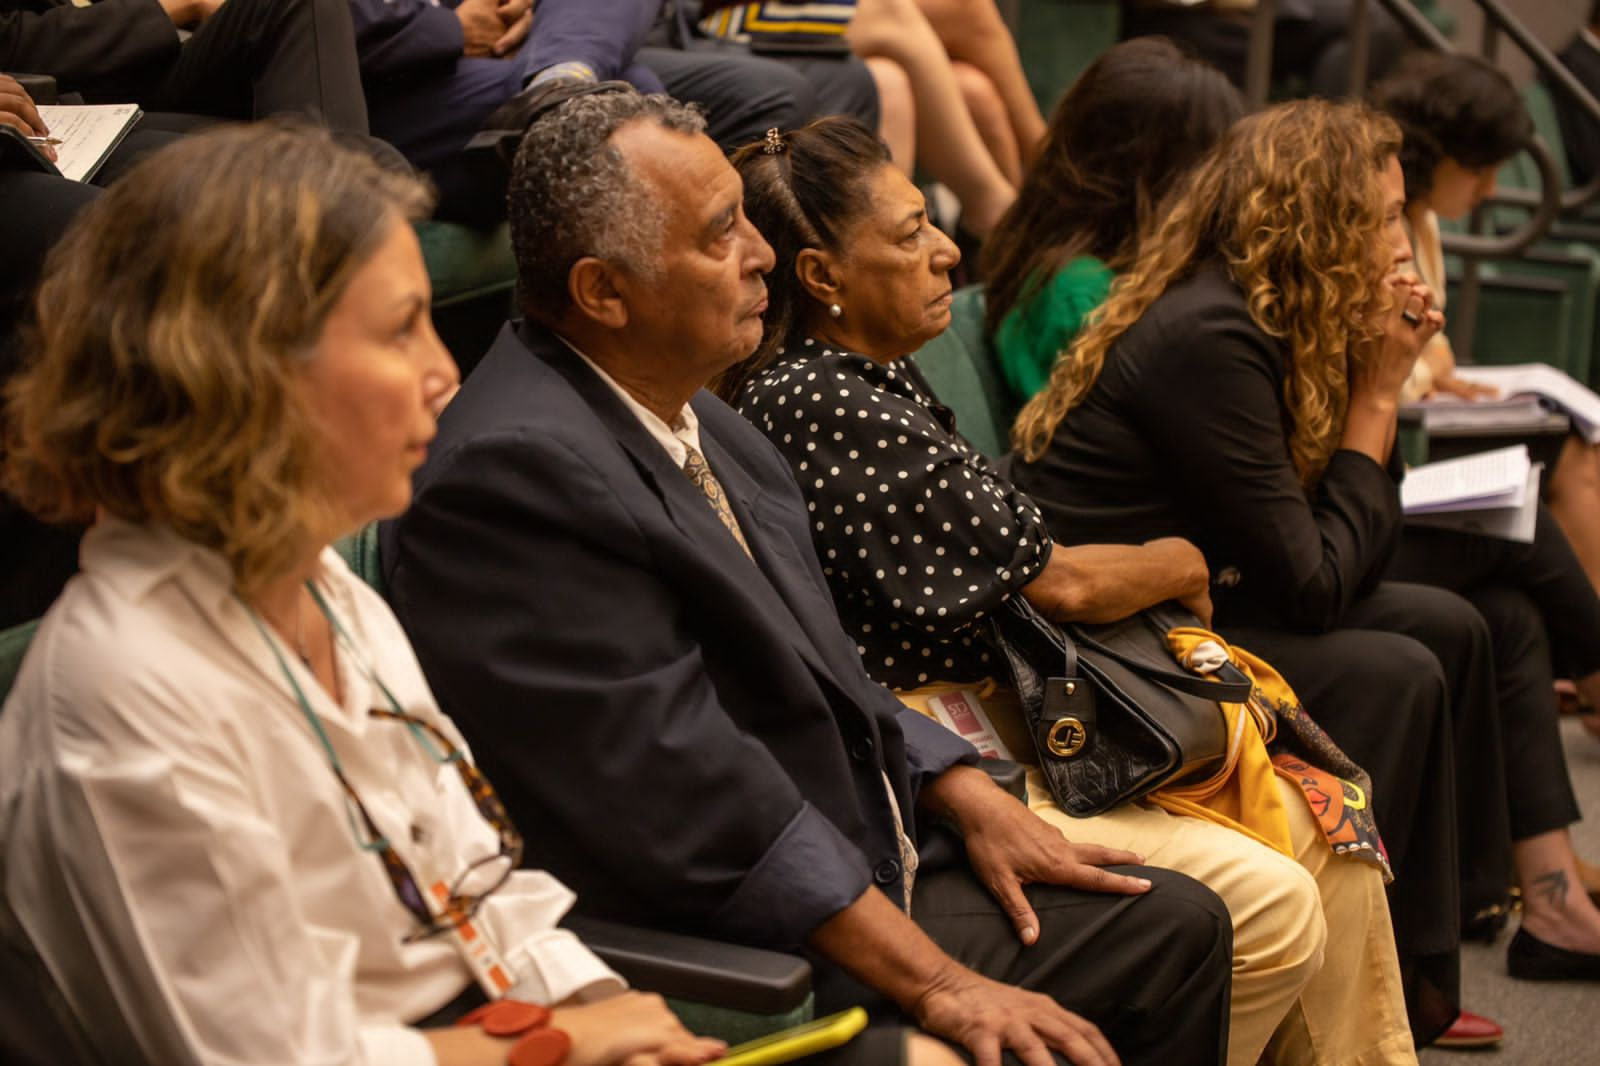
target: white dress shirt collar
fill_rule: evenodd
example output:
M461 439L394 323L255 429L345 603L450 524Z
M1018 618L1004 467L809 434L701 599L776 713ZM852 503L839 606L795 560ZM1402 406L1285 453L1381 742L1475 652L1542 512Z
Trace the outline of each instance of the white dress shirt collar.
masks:
M582 351L564 338L559 338L594 371L605 384L610 387L650 434L667 452L677 467L685 466L689 447L702 454L698 419L690 405L685 404L670 424L643 405Z

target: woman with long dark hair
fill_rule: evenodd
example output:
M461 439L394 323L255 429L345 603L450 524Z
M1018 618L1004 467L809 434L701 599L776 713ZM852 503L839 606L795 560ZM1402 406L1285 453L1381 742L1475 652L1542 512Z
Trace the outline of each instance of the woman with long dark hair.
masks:
M1135 38L1106 52L1084 72L1055 108L1039 155L1026 173L1017 198L983 246L987 324L1003 375L1020 404L1045 386L1060 350L1069 345L1090 313L1102 303L1115 276L1133 264L1139 232L1149 225L1166 194L1243 113L1243 99L1221 73L1162 38Z

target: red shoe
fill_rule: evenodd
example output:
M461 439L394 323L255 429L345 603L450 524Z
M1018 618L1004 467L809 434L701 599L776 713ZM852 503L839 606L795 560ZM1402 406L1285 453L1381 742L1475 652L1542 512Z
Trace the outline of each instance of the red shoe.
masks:
M1502 1043L1504 1032L1501 1026L1489 1018L1462 1010L1450 1027L1434 1041L1433 1046L1442 1049L1468 1049L1492 1047Z

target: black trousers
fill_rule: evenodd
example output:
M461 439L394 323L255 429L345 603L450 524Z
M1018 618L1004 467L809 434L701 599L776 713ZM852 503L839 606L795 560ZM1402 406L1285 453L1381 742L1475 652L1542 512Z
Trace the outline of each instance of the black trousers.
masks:
M367 110L355 53L354 32L347 0L227 0L182 46L176 61L138 87L134 99L146 110L184 112L239 119L294 113L339 132L365 134L368 130Z
M1521 840L1572 824L1580 818L1559 734L1557 709L1552 691L1556 663L1573 676L1584 677L1600 669L1600 601L1558 524L1541 503L1532 544L1434 529L1407 527L1389 573L1398 578L1453 589L1473 603L1487 621L1491 636L1494 695L1503 757L1511 840Z
M1284 675L1315 719L1371 777L1373 810L1396 876L1388 892L1412 1031L1420 1046L1432 1041L1455 1017L1460 997L1460 921L1484 906L1503 901L1510 878L1509 830L1493 686L1489 629L1471 605L1453 593L1425 586L1385 583L1355 603L1339 629L1317 635L1255 625L1219 625L1227 639L1264 657Z
M704 47L688 50L648 46L639 51L638 60L657 74L670 94L677 98L705 102L709 134L726 152L761 139L767 128L793 129L823 115L851 114L875 129L878 115L877 92L865 65L851 57L819 59L777 59L753 55L741 46L704 42Z
M681 99L703 101L707 107L708 133L726 152L760 139L767 128L793 129L816 118L831 115L851 115L875 131L881 114L875 83L864 63L853 55L823 56L754 54L747 44L702 35L690 25L679 26L664 17L651 31L636 58L657 74L670 94Z
M1224 1062L1227 1044L1232 945L1231 922L1222 901L1200 884L1170 871L1140 867L1116 868L1154 881L1154 887L1142 897L1117 896L1042 885L1027 886L1026 892L1040 919L1040 937L1034 945L1025 947L992 896L963 864L918 872L911 916L953 958L977 972L1001 982L1046 995L1098 1025L1126 1065L1198 1066ZM897 1017L895 1006L830 965L820 964L815 985L819 1015L860 1003L884 1021ZM841 1051L840 1064L886 1060L847 1057Z

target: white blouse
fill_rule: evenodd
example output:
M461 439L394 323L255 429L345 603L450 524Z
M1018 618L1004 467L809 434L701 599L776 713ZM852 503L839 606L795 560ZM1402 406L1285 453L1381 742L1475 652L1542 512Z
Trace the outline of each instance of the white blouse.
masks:
M88 1027L110 1009L128 1022L145 1058L164 1063L434 1063L428 1041L408 1024L454 999L473 979L447 935L404 944L418 923L399 901L378 856L358 847L344 793L264 636L234 594L223 558L161 529L103 519L82 542L82 569L45 617L0 719L0 842L7 900ZM455 879L475 859L498 852L498 835L482 818L454 767L434 761L402 723L369 716L386 702L344 647L338 655L343 704L334 703L289 650L280 647L363 803L421 884ZM544 872L519 871L482 907L478 920L517 975L517 997L548 1003L608 995L624 987L620 979L557 923L574 901L571 892ZM384 602L329 549L318 586L361 655L408 713L428 719L466 748L436 706L403 631ZM104 1049L115 1062L129 1059L126 1047Z

